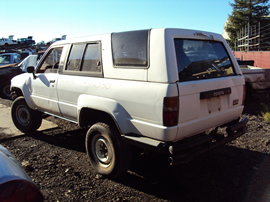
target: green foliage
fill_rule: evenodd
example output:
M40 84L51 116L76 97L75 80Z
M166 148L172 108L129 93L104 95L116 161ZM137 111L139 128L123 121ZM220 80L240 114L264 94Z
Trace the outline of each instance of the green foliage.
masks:
M226 39L226 40L230 47L234 47L234 41L230 40L231 39Z
M230 5L233 9L232 13L233 14L229 15L227 24L225 28L232 42L236 40L237 38L237 31L249 23L250 25L258 22L265 16L269 15L269 9L270 7L268 3L269 0L234 0L234 3L230 3Z
M270 122L270 109L267 105L263 103L262 105L263 107L263 111L261 113L262 116L265 121Z
M263 113L263 115L262 115L265 121L270 122L270 112L265 112L267 113Z

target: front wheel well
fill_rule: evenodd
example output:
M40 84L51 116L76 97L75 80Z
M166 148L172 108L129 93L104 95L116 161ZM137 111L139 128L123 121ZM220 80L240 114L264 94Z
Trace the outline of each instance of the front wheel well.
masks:
M100 122L105 123L111 126L112 128L112 126L120 132L119 128L115 120L111 115L106 112L94 109L88 108L83 108L80 110L79 121L79 126L82 127L86 127L94 124Z
M23 96L22 90L18 88L14 87L12 87L11 92L11 96L12 100L14 100L18 97Z

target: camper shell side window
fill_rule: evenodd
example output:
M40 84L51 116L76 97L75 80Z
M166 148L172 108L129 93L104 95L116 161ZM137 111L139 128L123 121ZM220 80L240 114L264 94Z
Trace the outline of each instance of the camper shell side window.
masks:
M112 54L114 67L127 68L135 67L140 68L147 68L149 65L149 56L148 52L149 48L149 36L150 30L143 30L139 31L133 31L127 32L113 33L111 37L112 37Z

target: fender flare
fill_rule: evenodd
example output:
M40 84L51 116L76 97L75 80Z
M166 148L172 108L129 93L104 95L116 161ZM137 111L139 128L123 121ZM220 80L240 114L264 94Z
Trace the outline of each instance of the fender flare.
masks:
M31 97L32 89L30 88L31 84L30 85L31 80L29 76L33 76L26 73L25 74L21 74L12 78L11 83L11 92L15 90L13 89L20 89L27 104L30 108L35 110L35 105L32 101ZM22 84L22 81L26 81L24 82Z
M122 134L123 133L127 133L133 129L130 128L135 128L131 122L132 117L131 117L122 105L115 100L107 98L96 96L83 94L79 96L77 104L78 122L79 124L80 122L80 111L84 108L88 108L98 110L106 113L110 115L118 126Z
M251 83L254 82L253 77L248 75L243 74L245 75L244 76L245 82Z

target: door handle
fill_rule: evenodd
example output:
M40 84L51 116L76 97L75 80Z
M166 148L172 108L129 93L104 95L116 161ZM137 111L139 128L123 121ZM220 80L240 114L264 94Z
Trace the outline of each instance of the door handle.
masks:
M52 83L55 83L55 80L51 80L48 82Z

